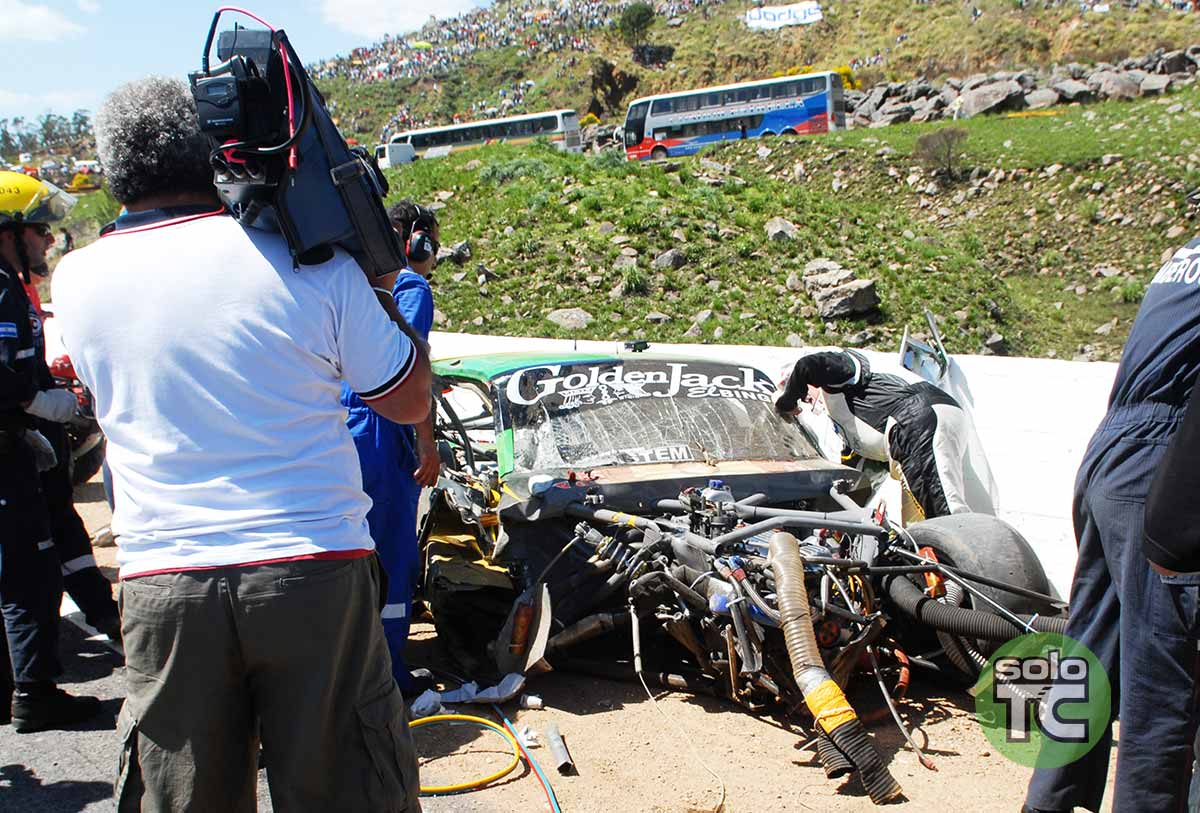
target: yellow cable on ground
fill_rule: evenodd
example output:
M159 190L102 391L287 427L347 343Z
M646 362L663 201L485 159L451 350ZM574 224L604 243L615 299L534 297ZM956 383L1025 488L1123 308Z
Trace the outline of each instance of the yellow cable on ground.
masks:
M456 793L480 788L507 776L520 764L520 749L514 737L504 728L488 719L462 714L440 714L414 720L409 723L410 730L426 725L437 723L468 723L495 732L504 738L513 749L513 760L504 768L486 777L453 785L435 786L420 786L420 795L439 795Z

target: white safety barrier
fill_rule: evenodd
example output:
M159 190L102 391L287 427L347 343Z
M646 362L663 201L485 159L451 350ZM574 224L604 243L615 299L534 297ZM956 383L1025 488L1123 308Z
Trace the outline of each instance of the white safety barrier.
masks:
M1053 586L1063 598L1068 596L1076 555L1071 513L1074 479L1089 438L1103 416L1116 370L1115 364L1004 357L954 356L970 389L975 424L1000 490L1000 515L1020 530L1036 551ZM502 352L571 350L626 353L618 342L487 336L435 332L430 336L434 358ZM801 352L791 348L728 345L652 344L650 352L677 354L752 364L774 377ZM866 352L875 370L903 373L896 354Z

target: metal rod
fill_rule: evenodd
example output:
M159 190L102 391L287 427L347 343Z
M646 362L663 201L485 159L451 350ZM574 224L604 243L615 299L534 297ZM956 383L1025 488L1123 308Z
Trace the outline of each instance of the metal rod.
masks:
M877 682L891 715L920 762L924 767L932 771L939 770L930 758L925 755L915 742L900 717L894 701L884 682L873 646L867 646L866 651L870 659Z

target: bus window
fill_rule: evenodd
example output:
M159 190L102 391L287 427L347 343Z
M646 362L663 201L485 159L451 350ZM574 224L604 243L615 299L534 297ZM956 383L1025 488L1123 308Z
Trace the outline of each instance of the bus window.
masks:
M721 100L722 94L718 92L707 93L704 102L704 106L709 107L717 107L721 106L722 102Z
M387 147L383 144L376 146L375 152L375 156L376 160L382 160L386 155Z
M556 116L548 116L540 119L541 128L543 132L553 132L559 129L558 120Z
M675 112L689 112L696 111L699 107L701 97L699 93L694 95L687 96L676 99Z
M673 99L660 99L653 101L651 110L654 115L668 114L673 112Z

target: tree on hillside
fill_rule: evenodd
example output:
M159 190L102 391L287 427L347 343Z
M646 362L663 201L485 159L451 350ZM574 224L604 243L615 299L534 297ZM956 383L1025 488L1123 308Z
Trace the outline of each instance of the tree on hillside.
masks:
M916 157L935 171L942 173L951 180L956 179L959 153L967 137L967 131L959 127L944 127L919 137L915 151Z
M653 7L645 2L634 2L625 8L618 23L618 28L624 40L632 49L643 43L653 22L655 14Z

